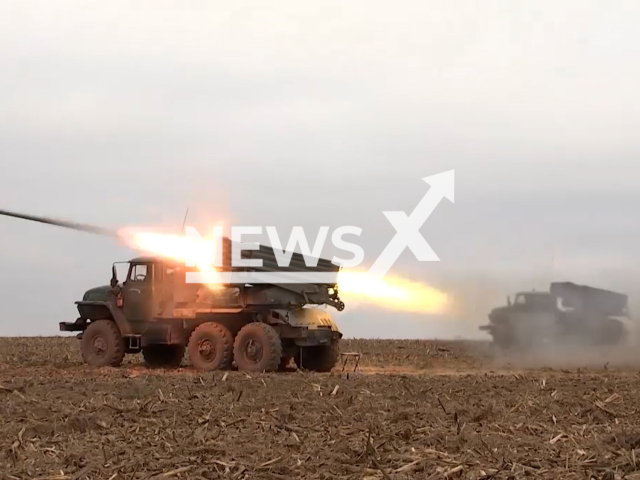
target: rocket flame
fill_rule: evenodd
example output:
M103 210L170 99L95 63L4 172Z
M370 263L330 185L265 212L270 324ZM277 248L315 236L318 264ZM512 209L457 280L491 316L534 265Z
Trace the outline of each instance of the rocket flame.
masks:
M394 276L386 275L382 280L364 271L341 270L338 276L338 290L342 299L352 304L364 303L394 310L419 313L441 314L447 312L450 305L450 299L445 293L421 283ZM194 240L182 235L169 234L133 229L123 229L118 232L119 237L129 246L146 254L161 256L175 260L193 263L200 271L210 273L215 272L214 261L214 244L212 240ZM221 288L220 283L211 283L206 286L211 289Z
M118 232L119 237L131 247L146 254L160 256L183 262L192 262L200 271L212 274L216 272L214 265L214 246L212 241L191 240L185 236L143 231L132 229L123 229ZM217 289L221 288L220 283L211 283L206 286L211 289Z
M387 275L381 279L363 272L340 271L338 279L339 292L342 299L349 304L364 302L393 310L417 313L442 314L448 311L450 304L450 299L445 293L419 282L412 281L396 276Z

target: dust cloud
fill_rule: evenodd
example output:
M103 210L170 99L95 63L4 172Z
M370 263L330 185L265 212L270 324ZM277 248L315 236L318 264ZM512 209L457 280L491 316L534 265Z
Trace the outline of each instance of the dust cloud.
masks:
M619 368L640 368L640 352L637 346L630 345L610 347L603 347L572 345L540 346L527 352L512 352L508 353L495 351L489 346L485 346L482 350L490 365L501 368L509 367L520 368L555 368L568 369L587 368L596 369Z
M456 330L467 333L461 338L480 341L472 342L475 353L497 368L507 367L520 368L640 368L640 330L637 313L640 309L640 277L637 272L612 271L594 267L591 271L549 275L517 272L472 273L464 278L450 278L437 282L437 286L447 292L452 299L451 320L456 323ZM534 330L529 323L518 335L523 340L535 335L539 343L527 349L502 350L491 342L492 337L478 328L489 323L488 315L493 308L507 306L507 297L513 298L516 293L522 291L548 291L551 282L568 281L623 293L629 296L629 319L623 321L626 332L623 341L613 345L601 346L573 337L554 338L554 318L536 318ZM585 328L590 327L585 320Z
M520 291L529 291L533 289L540 291L548 289L549 282L546 277L531 275L527 276L508 273L497 274L469 272L463 272L441 279L433 284L446 293L450 300L450 308L447 315L451 323L456 323L456 331L463 330L465 339L489 339L490 337L477 328L482 325L488 324L488 314L493 308L507 305L508 297L513 298L514 294Z

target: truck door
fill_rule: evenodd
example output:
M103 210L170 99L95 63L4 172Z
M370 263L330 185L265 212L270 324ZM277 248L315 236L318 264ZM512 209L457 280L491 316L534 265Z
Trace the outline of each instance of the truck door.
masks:
M130 324L134 333L141 334L145 331L147 322L151 319L152 313L153 291L153 267L151 263L132 263L129 270L129 274L123 285L123 309L125 317Z

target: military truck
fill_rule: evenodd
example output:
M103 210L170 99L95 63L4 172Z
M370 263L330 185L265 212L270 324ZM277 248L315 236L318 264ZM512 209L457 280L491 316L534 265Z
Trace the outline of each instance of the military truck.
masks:
M225 238L222 272L244 270L303 272L310 270L336 274L334 283L232 284L219 285L213 288L203 284L187 283L188 271L199 271L180 262L160 257L138 257L126 262L127 276L121 281L117 277L117 267L113 265L110 285L89 289L76 304L80 316L73 322L60 322L60 331L80 333L82 357L87 364L98 366L119 366L125 355L141 353L149 367L175 367L180 365L186 352L192 365L201 370L222 370L232 368L233 362L239 370L250 372L280 370L293 359L299 367L318 372L329 372L338 360L341 333L327 311L309 306L330 305L341 311L345 307L338 294L337 275L339 268L328 260L319 259L316 267L307 267L301 254L294 252L288 268L278 267L272 248L264 245L258 250L242 250L242 259L261 259L264 265L259 268L230 268L230 240Z
M300 368L322 372L330 371L339 358L339 340L343 337L328 311L318 307L331 306L342 312L346 305L339 298L337 277L340 267L325 259L309 259L296 252L285 252L291 256L287 267L280 266L272 248L262 244L257 250L241 250L241 258L245 260L262 260L261 267L232 267L232 241L225 237L222 242L222 264L219 271L240 274L229 282L210 285L186 281L190 273L200 273L200 269L163 257L139 257L112 264L110 284L87 290L82 299L76 302L79 315L75 322L60 322L59 329L65 332L78 332L83 360L93 366L120 366L126 354L141 354L148 365L156 367L175 367L181 364L186 352L192 365L201 370L222 370L234 367L245 372L272 371L284 368L292 359ZM0 209L0 215L118 238L118 232L90 225ZM256 281L252 284L243 279L243 272L259 274L277 273L275 282ZM294 283L286 276L292 273L302 275L320 273L306 283ZM125 278L118 279L118 267L125 267Z
M573 345L615 345L627 338L630 321L628 309L628 297L624 294L569 282L552 282L549 291L541 292L532 291L516 293L513 304L509 298L507 305L492 309L489 315L489 324L480 326L480 330L487 332L492 337L494 345L505 350L518 349L523 350L551 344Z

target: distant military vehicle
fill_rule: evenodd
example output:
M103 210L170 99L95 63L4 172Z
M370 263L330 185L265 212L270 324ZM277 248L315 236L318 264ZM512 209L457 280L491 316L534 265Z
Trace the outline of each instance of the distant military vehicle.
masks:
M149 366L175 367L181 364L186 352L192 365L201 370L220 370L232 368L233 362L239 370L251 372L280 370L293 359L299 367L312 371L327 372L335 365L339 356L339 341L342 335L328 311L308 306L330 305L340 311L345 307L338 294L337 276L340 267L325 259L318 259L316 266L308 267L302 254L292 251L289 266L279 267L272 247L261 245L258 250L242 250L242 259L262 259L262 267L231 267L231 241L226 237L223 241L221 271L238 272L317 272L328 275L329 281L322 283L258 283L253 285L240 281L211 288L206 285L186 282L187 272L199 269L162 257L139 257L126 262L126 278L118 279L116 263L112 267L110 284L88 290L77 304L79 316L74 322L60 322L59 329L66 332L80 332L82 358L86 363L96 366L119 366L126 354L141 353ZM113 235L110 231L87 225L0 210L0 214L104 235Z
M513 303L508 299L508 305L495 308L489 313L489 324L478 327L492 336L494 344L503 349L523 349L534 348L545 344L608 345L618 344L626 338L630 321L628 309L628 297L623 294L568 282L557 282L551 284L548 292L517 292Z

